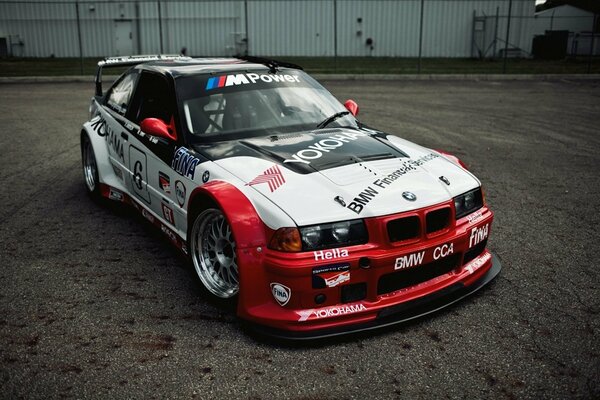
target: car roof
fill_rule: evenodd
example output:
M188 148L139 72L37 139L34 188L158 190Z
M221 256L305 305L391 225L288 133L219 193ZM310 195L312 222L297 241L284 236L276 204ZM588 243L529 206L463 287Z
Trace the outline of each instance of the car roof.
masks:
M151 71L172 76L174 79L183 76L237 71L244 70L260 70L269 69L268 65L236 58L191 58L189 59L163 60L146 62L136 65L136 69ZM286 66L281 66L280 69L287 69Z

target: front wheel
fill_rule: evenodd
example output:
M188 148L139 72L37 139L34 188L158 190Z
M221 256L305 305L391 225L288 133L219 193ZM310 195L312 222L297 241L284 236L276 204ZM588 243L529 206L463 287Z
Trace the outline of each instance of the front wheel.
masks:
M98 170L94 151L90 140L86 133L82 133L81 138L82 164L85 186L89 195L93 198L100 198L99 177Z
M224 299L230 299L239 293L239 276L235 250L236 246L230 225L222 212L214 208L209 208L199 214L195 219L190 233L189 242L192 260L196 273L206 289L217 298Z

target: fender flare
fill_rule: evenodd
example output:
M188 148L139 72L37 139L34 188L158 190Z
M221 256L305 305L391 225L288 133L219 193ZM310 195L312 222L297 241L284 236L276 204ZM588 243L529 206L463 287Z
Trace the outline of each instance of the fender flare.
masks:
M267 282L263 264L264 256L271 230L263 223L251 202L240 190L230 183L223 181L215 180L195 189L190 196L188 210L188 233L193 225L193 220L197 214L195 210L217 205L225 215L231 227L236 244L236 252L239 276L239 299L237 307L237 313L240 318L247 318L249 314L248 310L252 307L269 301L269 282ZM189 246L190 235L187 236Z
M105 138L97 134L97 133L91 126L89 121L82 126L81 135L87 135L94 151L98 173L99 182L110 186L120 190L126 192L123 181L116 177L109 158L108 149ZM123 171L124 175L127 171ZM80 147L81 145L81 139L80 141Z

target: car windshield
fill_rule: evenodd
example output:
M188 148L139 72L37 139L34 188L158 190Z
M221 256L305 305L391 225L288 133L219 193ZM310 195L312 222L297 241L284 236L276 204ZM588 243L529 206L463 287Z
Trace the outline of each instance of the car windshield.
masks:
M193 141L216 140L227 140L235 138L273 135L303 130L314 129L327 118L346 109L327 90L306 74L298 70L285 70L274 73L258 71L223 75L203 75L183 77L177 80L178 93L182 110L183 124L191 136ZM331 122L328 126L356 126L356 121L352 115L343 115Z

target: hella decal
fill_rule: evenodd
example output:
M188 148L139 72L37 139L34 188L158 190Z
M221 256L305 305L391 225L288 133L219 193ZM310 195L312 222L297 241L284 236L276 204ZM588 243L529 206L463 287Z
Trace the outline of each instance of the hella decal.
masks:
M272 294L275 299L279 305L284 306L288 303L291 298L291 289L286 286L279 283L270 283Z
M365 311L368 309L362 303L357 305L340 306L318 309L302 310L297 312L299 315L299 322L306 321L312 316L319 318L323 318L336 317L355 313Z
M471 214L467 215L467 220L470 222L468 223L473 223L480 219L483 215L481 211L479 210Z
M176 150L172 161L171 167L177 172L183 176L187 177L193 180L196 166L200 163L200 160L189 153L187 149L183 147Z
M314 251L313 254L315 258L315 261L324 260L328 260L347 257L349 256L348 250L344 249L331 249L333 250L318 251Z
M358 139L358 137L367 136L367 134L360 132L343 132L345 133L340 133L321 140L294 154L291 159L284 160L284 163L297 163L310 164L310 160L318 159L322 157L324 153L328 153L333 150L344 145L344 144Z
M478 244L488 237L489 228L489 224L487 224L481 227L474 227L471 231L469 242L469 248L473 247L473 246Z
M264 74L248 73L246 74L224 75L222 76L209 78L206 85L205 90L212 90L218 88L226 87L249 84L253 84L259 81L266 83L279 82L286 82L293 83L300 82L299 77L295 75L283 74L285 75L269 74Z
M424 259L425 251L421 251L423 252L414 253L400 257L396 258L394 270L402 269L417 266L422 264Z
M267 183L271 192L273 192L285 183L285 179L282 173L277 165L274 166L266 170L261 174L245 185L248 186L252 186L264 183Z

